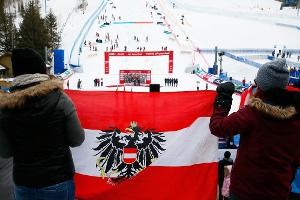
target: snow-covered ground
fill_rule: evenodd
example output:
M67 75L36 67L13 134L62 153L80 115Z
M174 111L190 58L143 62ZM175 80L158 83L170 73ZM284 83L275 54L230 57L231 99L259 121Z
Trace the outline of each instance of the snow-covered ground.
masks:
M215 47L222 48L258 48L271 49L276 45L282 45L294 49L300 48L300 30L294 27L287 27L281 25L300 26L300 17L295 9L287 8L280 10L280 2L271 0L161 0L87 0L88 6L84 13L76 9L77 1L71 0L46 0L47 10L52 9L57 16L59 27L62 32L62 47L65 51L65 62L69 64L80 64L82 70L70 77L70 89L76 89L77 80L81 78L83 90L116 90L116 87L106 87L119 84L119 69L151 69L151 83L161 83L161 92L196 90L198 80L200 89L205 89L205 82L194 74L185 73L185 69L195 64L206 70L214 64L214 54L198 53L196 49L211 49ZM168 60L167 56L155 57L112 57L110 64L110 74L104 74L104 52L112 46L111 42L104 40L108 33L113 42L118 41L118 47L113 51L123 51L125 45L128 51L138 51L137 47L145 47L145 51L160 51L162 47L168 46L168 50L174 51L174 70L173 74L168 74ZM223 56L223 71L237 80L241 80L245 77L247 81L253 81L258 69ZM178 88L164 86L164 79L166 78L179 78ZM137 92L148 91L148 87L136 87L126 86L125 90ZM104 87L94 87L93 79L102 77L104 81ZM88 45L83 47L80 54L80 48L84 40L97 47L97 51L91 51ZM154 22L146 24L113 24L113 22ZM239 96L235 94L233 111L238 108ZM96 33L99 33L99 37L104 43L96 43ZM99 27L105 22L110 22L110 26ZM45 3L41 1L41 9L45 11ZM209 89L215 90L215 85L209 84ZM260 59L255 62L263 63L268 60ZM135 35L139 38L139 42L133 39ZM160 25L156 23L161 21L166 25ZM296 61L296 54L291 58ZM156 6L157 10L152 9L151 6ZM163 33L170 30L171 34ZM107 17L102 21L101 16ZM145 41L148 35L149 42ZM181 20L183 14L183 18L184 25ZM119 90L124 90L122 86Z

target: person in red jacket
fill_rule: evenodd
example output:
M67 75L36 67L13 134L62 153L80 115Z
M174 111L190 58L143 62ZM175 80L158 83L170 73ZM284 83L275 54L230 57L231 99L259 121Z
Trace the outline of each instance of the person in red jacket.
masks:
M255 81L257 86L253 96L249 99L249 104L228 116L232 102L232 95L234 92L234 85L230 82L220 84L217 88L217 94L214 106L214 111L210 121L210 129L212 134L219 137L230 137L238 133L240 134L240 144L232 171L231 177L230 194L229 200L283 200L287 199L290 191L290 187L296 171L300 164L300 93L295 91L289 91L285 89L288 83L289 75L286 65L285 59L279 59L262 65L257 74Z

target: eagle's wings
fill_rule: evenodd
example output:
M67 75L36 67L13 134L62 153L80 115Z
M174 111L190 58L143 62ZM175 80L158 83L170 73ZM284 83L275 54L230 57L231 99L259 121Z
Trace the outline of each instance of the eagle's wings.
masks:
M118 183L126 180L130 178L135 175L148 166L165 150L161 145L166 141L164 138L163 133L156 132L152 129L148 129L144 132L141 132L141 129L135 129L135 133L134 136L123 133L117 128L109 131L102 131L99 137L97 137L99 145L96 148L92 149L99 152L94 156L99 156L96 166L100 171L103 176L107 176L110 182L114 183ZM123 150L129 143L133 143L137 148L137 157L136 161L131 164L127 164L122 160L123 154Z
M101 132L99 137L97 137L99 145L95 148L92 149L99 152L94 156L99 156L99 160L96 165L96 167L105 172L105 174L109 173L110 171L115 169L122 162L121 158L123 153L123 147L127 145L128 144L128 140L125 135L124 137L122 134L120 130L119 129L115 129L112 131L103 131Z
M158 157L161 153L161 152L165 150L161 145L163 143L167 140L164 139L163 133L155 132L152 131L154 130L148 129L143 133L140 133L136 142L136 144L138 148L138 156L137 154L138 161L143 168L144 168L150 165L154 159L158 158Z

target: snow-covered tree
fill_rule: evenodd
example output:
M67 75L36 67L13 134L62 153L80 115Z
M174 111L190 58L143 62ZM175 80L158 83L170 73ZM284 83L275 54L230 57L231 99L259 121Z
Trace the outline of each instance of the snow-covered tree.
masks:
M48 35L47 30L45 26L45 22L43 18L41 17L40 13L40 9L37 4L33 1L30 1L25 7L24 12L22 15L23 20L20 25L20 28L17 34L17 47L27 47L35 49L37 51L44 57L45 53L45 47L47 46L48 40Z
M11 51L14 47L14 43L15 38L16 28L13 21L14 21L13 15L6 12L5 11L3 4L4 6L4 1L2 0L0 0L0 52L6 52Z
M55 49L59 47L60 41L61 40L60 35L57 29L57 19L51 9L50 11L47 15L45 19L45 25L47 30L48 36L48 45L47 45L49 49Z
M88 7L88 3L87 0L78 0L78 9L83 11L84 14L84 10L85 12L87 5Z

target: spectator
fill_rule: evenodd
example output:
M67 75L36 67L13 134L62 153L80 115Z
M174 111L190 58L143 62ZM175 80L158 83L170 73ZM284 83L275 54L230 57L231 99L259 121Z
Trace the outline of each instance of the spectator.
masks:
M219 161L218 166L218 177L219 193L219 200L220 200L224 199L222 197L222 190L224 179L224 167L226 166L233 165L233 160L230 158L231 154L229 151L225 151L223 159Z
M282 53L282 58L285 58L285 52Z
M300 106L300 93L286 90L285 89L288 83L289 75L286 65L285 59L279 59L264 64L258 71L255 81L258 86L248 105L238 111L227 116L231 108L232 100L232 95L234 92L234 85L229 82L221 84L217 87L217 95L214 107L214 111L210 123L210 127L211 133L219 137L227 137L240 133L240 144L231 177L230 195L230 199L253 200L267 199L278 200L287 199L290 191L291 178L296 170L300 165Z
M229 194L230 180L231 170L231 166L227 166L225 167L224 168L224 179L222 189L221 191L222 193L223 200L228 200L229 198Z
M82 82L79 78L77 84L77 89L81 89L82 87Z
M275 50L272 51L272 55L274 58L275 54Z
M67 87L69 90L69 80L67 80Z
M12 50L12 64L14 79L9 93L2 94L0 97L0 156L6 158L13 157L13 177L16 188L15 192L17 200L30 199L74 199L74 164L69 146L73 147L81 145L84 139L84 133L81 127L76 111L72 102L63 90L63 81L52 78L46 74L46 66L41 56L32 49L23 48Z
M101 76L100 80L100 84L102 88L103 86L103 78Z
M100 85L100 79L98 78L96 78L96 86L99 87Z

